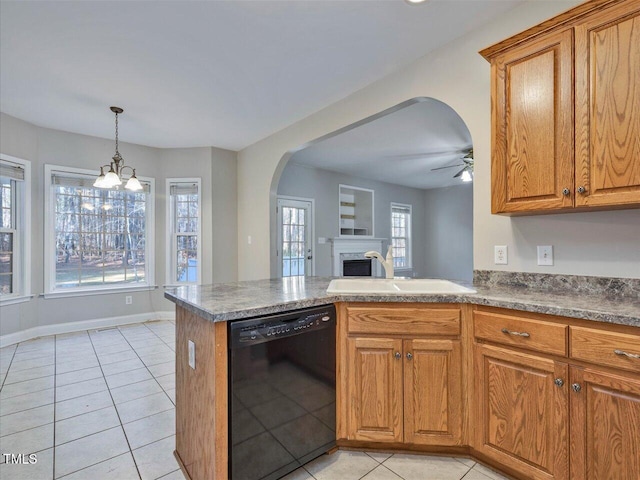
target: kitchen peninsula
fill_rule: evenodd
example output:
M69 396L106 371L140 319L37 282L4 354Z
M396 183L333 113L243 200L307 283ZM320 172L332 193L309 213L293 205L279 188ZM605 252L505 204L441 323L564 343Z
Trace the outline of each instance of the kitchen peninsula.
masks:
M338 313L336 346L337 446L469 455L518 478L570 478L598 478L598 472L615 472L615 478L636 478L640 468L640 358L640 281L634 280L488 272L476 272L475 295L327 295L330 278L302 277L172 288L164 295L177 305L176 382L176 455L185 473L193 480L229 478L228 331L233 321L335 303ZM371 415L361 399L383 406L381 415ZM195 344L195 369L189 366L188 341ZM374 369L374 385L360 366ZM521 439L536 439L523 445Z

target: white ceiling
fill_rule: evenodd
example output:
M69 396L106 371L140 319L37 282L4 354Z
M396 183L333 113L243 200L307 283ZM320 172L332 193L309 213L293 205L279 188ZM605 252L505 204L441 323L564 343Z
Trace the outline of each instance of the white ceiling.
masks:
M398 108L391 109L328 138L319 141L295 153L289 161L302 165L415 188L427 189L461 185L461 178L452 178L463 166L435 171L430 169L463 163L461 159L472 146L470 133L463 121L451 107L435 99L424 99L418 103L406 102Z
M415 7L402 0L354 1L164 1L160 2L70 1L1 1L0 6L0 111L41 126L108 138L113 138L113 118L108 106L119 105L126 111L121 118L121 140L158 147L216 146L237 151L352 93L517 5L521 0L433 0Z

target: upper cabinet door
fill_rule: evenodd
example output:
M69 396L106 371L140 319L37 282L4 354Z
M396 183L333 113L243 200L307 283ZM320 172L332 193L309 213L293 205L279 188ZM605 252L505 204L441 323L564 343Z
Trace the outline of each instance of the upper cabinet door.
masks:
M640 1L633 0L591 15L575 28L576 40L576 206L623 205L640 203Z
M574 162L573 141L574 137L573 124L572 30L566 30L514 47L495 57L492 63L492 132L492 213L539 211L560 209L573 206L573 168Z

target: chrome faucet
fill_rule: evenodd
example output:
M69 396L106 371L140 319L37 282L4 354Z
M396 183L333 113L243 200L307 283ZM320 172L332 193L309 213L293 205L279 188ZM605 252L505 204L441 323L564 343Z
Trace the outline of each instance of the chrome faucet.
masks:
M381 253L374 251L369 251L364 254L365 258L375 258L381 263L385 270L385 275L388 280L394 278L394 273L393 256L392 251L393 247L390 245L387 252L386 259L382 257Z

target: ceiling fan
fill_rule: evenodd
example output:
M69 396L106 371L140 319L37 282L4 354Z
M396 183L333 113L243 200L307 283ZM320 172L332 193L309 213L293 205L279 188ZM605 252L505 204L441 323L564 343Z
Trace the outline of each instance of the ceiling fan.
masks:
M441 167L431 169L431 171L435 171L454 167L463 166L463 168L454 175L453 178L461 177L463 182L469 182L473 180L474 159L473 156L473 147L467 151L467 152L461 159L463 163Z

